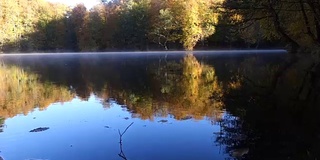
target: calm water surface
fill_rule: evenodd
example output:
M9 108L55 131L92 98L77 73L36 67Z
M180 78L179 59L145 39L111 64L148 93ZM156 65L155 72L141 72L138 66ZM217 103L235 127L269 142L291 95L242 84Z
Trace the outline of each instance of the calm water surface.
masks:
M81 160L104 159L153 160L200 159L204 160L219 159L270 159L317 157L313 150L317 150L316 143L311 145L301 137L310 136L309 132L293 134L300 125L295 123L287 122L288 115L275 115L276 109L264 106L269 103L254 96L256 92L262 93L263 89L255 86L268 84L273 69L285 61L285 53L281 51L259 51L249 52L243 51L238 53L226 52L202 52L191 54L181 53L155 53L63 54L27 55L1 56L0 78L3 82L0 86L0 129L0 154L4 159L11 160L39 159L62 160L76 159ZM133 123L123 135L121 146L119 131L123 132L131 123ZM287 130L278 129L283 125L288 127L288 123L295 125ZM248 85L253 78L255 85ZM272 119L265 120L266 114ZM244 79L251 79L245 84ZM297 148L290 148L293 144Z
M171 116L163 117L156 117L152 120L144 120L132 117L132 114L122 107L115 103L111 103L109 108L104 108L101 103L102 99L93 95L86 101L76 98L63 104L59 103L53 103L44 111L35 110L26 116L20 115L7 119L5 123L6 126L1 134L1 143L2 155L7 159L108 159L122 159L117 155L120 154L118 129L123 130L132 122L134 122L133 126L127 132L123 138L123 151L128 159L176 159L178 156L184 159L194 159L198 158L205 159L226 157L214 143L214 137L211 133L219 131L219 127L206 120L192 120L180 121L175 119ZM29 133L30 130L39 126L50 127L50 129L46 131L34 133ZM157 122L164 119L169 121L165 123ZM130 119L123 119L128 116Z

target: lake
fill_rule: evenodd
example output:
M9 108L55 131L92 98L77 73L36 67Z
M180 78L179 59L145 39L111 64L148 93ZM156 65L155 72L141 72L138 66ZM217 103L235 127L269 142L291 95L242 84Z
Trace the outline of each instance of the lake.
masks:
M299 84L303 81L300 70L288 69L274 87L273 78L287 59L287 53L282 50L253 50L251 51L208 51L188 53L182 52L130 52L45 54L32 54L0 55L0 156L6 160L68 160L72 159L83 160L154 160L199 159L203 160L220 159L314 159L319 157L320 142L318 109L312 106L319 104L317 100L311 104L291 99L298 90L301 97L305 95Z

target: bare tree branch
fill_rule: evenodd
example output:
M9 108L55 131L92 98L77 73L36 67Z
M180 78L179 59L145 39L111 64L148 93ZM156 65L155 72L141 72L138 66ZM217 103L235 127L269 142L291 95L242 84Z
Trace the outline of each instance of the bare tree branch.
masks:
M118 131L120 138L120 142L119 140L120 146L120 153L118 154L122 159L127 160L127 159L123 151L122 142L122 137L126 132L133 124L135 122L133 122L128 126L127 126L125 130L121 133L120 129L118 129Z

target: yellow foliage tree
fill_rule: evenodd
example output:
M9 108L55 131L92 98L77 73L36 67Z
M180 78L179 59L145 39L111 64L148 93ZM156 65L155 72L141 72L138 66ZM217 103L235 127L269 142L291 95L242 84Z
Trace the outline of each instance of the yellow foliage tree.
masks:
M214 7L218 2L211 0L166 0L161 2L153 1L150 2L153 9L154 10L150 13L153 20L155 21L152 24L153 28L153 32L151 32L152 39L156 39L158 43L162 45L166 48L166 41L176 42L178 39L183 46L185 50L192 50L199 40L202 40L211 35L215 32L215 24L217 23L219 14L215 11Z

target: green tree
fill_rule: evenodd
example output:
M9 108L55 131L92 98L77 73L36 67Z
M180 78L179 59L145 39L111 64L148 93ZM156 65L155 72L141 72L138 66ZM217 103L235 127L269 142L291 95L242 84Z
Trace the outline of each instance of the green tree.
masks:
M68 11L68 9L66 5L60 4L44 3L39 9L37 15L37 19L36 33L31 39L36 45L35 47L40 50L62 50L66 48L67 47L66 43L67 29L66 19L65 18Z
M107 12L105 4L101 3L101 4L95 6L90 10L89 15L90 23L89 21L89 26L92 38L96 45L96 47L98 50L102 50L107 48L106 39L106 32L107 16Z
M4 0L0 2L0 50L7 51L33 51L39 49L47 49L42 46L47 46L50 48L54 48L58 45L58 48L62 48L64 36L64 24L60 22L55 24L51 21L59 22L57 20L63 19L65 15L67 8L65 5L59 4L55 4L47 2L43 0L26 1L24 0ZM46 26L50 24L52 26Z
M149 39L162 47L166 50L168 50L168 43L173 43L179 40L181 36L181 30L179 27L179 23L175 18L173 14L173 13L169 7L169 3L166 2L168 1L164 1L152 0L149 15L150 13L150 31L148 35Z
M148 47L148 43L149 21L149 16L148 12L150 5L150 1L148 0L143 0L139 1L133 0L129 0L124 4L123 8L120 13L119 17L117 33L116 32L115 37L119 46L120 47L124 47L128 49L133 49L146 50Z

